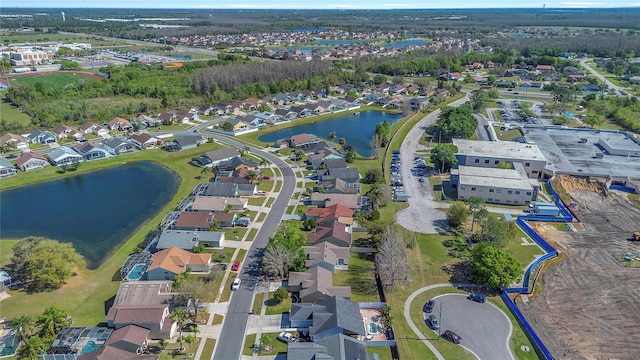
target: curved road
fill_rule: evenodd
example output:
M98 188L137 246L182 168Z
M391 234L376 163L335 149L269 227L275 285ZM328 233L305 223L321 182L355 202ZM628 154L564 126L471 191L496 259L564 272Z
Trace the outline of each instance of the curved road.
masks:
M282 175L283 184L279 194L258 231L246 256L239 276L242 280L240 289L233 292L223 324L221 333L217 340L217 344L213 359L228 360L241 359L242 352L249 313L253 302L254 289L261 271L260 262L263 250L269 239L275 232L285 212L289 201L293 195L296 184L295 174L288 164L274 155L249 146L250 151L267 159L277 166ZM223 136L211 134L203 134L206 136L228 145L243 149L247 145ZM193 135L193 132L180 132L175 135Z
M512 325L507 316L496 306L488 302L481 304L467 300L464 294L446 294L434 297L435 304L433 314L439 318L441 330L451 329L460 335L463 340L461 346L480 359L487 360L514 360L509 344L513 329ZM452 287L452 284L445 283L426 286L415 291L406 300L404 306L404 315L405 319L416 336L428 347L438 360L446 360L436 348L424 335L412 320L410 311L412 303L418 295L430 290L438 288ZM444 311L445 316L441 316L440 311Z
M615 85L604 76L598 72L588 65L587 66L587 62L592 60L594 59L589 58L587 59L581 59L580 61L580 65L587 70L594 76L604 83L609 89L611 89L613 94L618 95L622 95L621 91L621 87Z

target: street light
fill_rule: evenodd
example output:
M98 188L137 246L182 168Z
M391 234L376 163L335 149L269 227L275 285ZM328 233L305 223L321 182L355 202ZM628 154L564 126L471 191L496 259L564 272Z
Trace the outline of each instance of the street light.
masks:
M440 302L439 307L439 321L440 325L438 328L438 340L442 339L441 338L441 330L443 322L442 321L442 302Z

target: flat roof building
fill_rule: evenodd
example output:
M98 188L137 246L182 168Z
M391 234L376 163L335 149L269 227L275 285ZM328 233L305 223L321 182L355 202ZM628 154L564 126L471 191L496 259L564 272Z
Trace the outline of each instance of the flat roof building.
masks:
M514 163L514 169L504 169L468 166L460 166L456 169L452 169L451 174L451 184L457 191L459 200L466 200L472 197L479 197L488 203L505 204L509 205L520 204L524 204L531 201L536 201L539 189L539 183L537 179L528 178L523 167L520 163Z
M453 139L453 143L458 149L456 156L459 165L490 168L497 168L500 162L504 162L521 163L528 177L540 179L547 162L544 155L537 145L503 141L492 142L488 141L479 141L459 139Z

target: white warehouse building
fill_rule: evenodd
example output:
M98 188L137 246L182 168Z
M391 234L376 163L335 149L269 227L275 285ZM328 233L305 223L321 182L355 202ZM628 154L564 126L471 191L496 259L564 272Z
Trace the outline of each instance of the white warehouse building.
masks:
M514 169L503 169L482 167L466 166L463 165L451 170L451 186L457 190L458 199L463 201L473 197L480 197L487 203L503 204L508 205L522 205L532 201L536 201L540 186L537 179L528 177L523 166L519 163L514 163Z
M453 139L453 143L458 149L456 156L458 160L458 165L467 166L489 168L497 168L500 162L509 162L522 164L524 170L529 178L541 179L547 162L545 157L537 145L504 141L480 141L457 139Z

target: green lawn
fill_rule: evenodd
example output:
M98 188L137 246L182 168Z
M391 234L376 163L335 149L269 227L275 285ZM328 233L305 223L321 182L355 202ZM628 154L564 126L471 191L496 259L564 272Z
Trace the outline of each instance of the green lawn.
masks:
M229 229L224 229L225 235L225 239L228 240L241 240L247 231L247 228L240 227L237 227Z
M100 81L89 77L88 77L80 73L77 74L73 73L54 72L49 74L35 75L28 75L12 77L8 80L13 84L29 84L42 83L46 88L61 87L77 82L80 79L91 81Z
M254 197L248 199L248 205L255 206L259 206L263 205L265 198L263 197Z
M254 300L252 308L254 314L260 314L263 302L264 302L264 293L261 292L256 294Z
M215 346L216 341L215 339L207 338L200 358L203 359L211 359L212 357Z
M246 239L248 241L252 241L254 240L256 235L257 235L258 229L254 228L252 228L249 232L249 234Z
M522 245L522 242L521 238L527 238L530 243L534 241L529 239L519 228L516 234L512 239L509 239L505 248L505 249L515 257L524 269L529 263L534 260L536 255L543 255L545 252L536 245Z
M215 262L228 263L231 261L231 257L235 251L235 248L227 247L223 249L212 249L208 250L212 253L212 261Z
M7 122L9 124L17 123L19 126L24 127L28 126L30 124L31 118L17 107L13 105L9 102L5 100L4 93L0 99L0 119Z
M21 240L9 239L2 239L0 242L0 268L6 268L8 264L10 264L13 253L13 247Z
M266 315L278 315L289 312L291 307L292 299L293 298L289 297L280 303L276 303L273 297L274 292L270 292L267 301Z
M5 44L9 44L24 43L28 42L32 43L37 42L50 42L54 41L67 42L74 42L89 43L93 46L100 46L121 45L126 43L109 39L108 41L98 36L86 36L67 34L34 33L34 34L1 35L0 39L0 43ZM152 47L152 44L148 45Z
M523 136L519 129L514 129L501 131L501 127L498 126L494 127L494 128L499 140L504 141L513 141L515 138Z
M280 332L274 333L262 333L271 338L271 343L273 347L272 351L266 352L262 347L259 351L258 356L268 356L270 355L275 356L281 353L287 353L287 344L276 339ZM256 341L256 334L251 334L246 336L245 341L245 345L243 349L243 355L250 356L253 354L253 347Z
M267 202L265 206L269 208L271 207L274 202L275 202L276 198L272 197L271 197L267 199Z
M350 286L352 290L351 300L357 302L364 302L369 301L378 296L374 274L374 270L373 257L366 254L351 253L349 260L349 269L346 271L335 271L333 277L333 286Z

